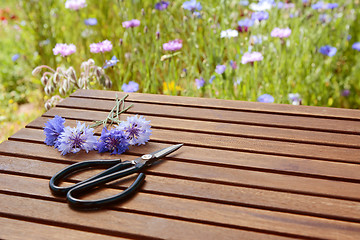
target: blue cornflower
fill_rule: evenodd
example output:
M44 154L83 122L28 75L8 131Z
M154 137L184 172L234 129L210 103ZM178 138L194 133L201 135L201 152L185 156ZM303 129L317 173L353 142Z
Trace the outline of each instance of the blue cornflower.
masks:
M13 62L17 61L20 57L20 55L18 54L14 54L11 59L12 59Z
M325 8L325 3L321 1L318 2L314 4L313 3L311 7L315 10L317 10Z
M64 131L64 127L65 119L57 115L55 115L55 117L45 123L44 132L44 133L46 137L44 142L48 145L51 146L56 145L59 135Z
M187 1L182 4L182 8L183 8L190 11L194 12L195 10L199 11L203 9L202 8L201 3L196 1L197 0L189 0L191 1Z
M249 5L249 1L247 0L242 0L238 3L243 6L248 6Z
M205 82L205 81L202 77L199 79L195 79L195 84L196 82L197 89L199 89L204 86Z
M209 80L209 83L212 84L213 80L217 77L214 75L212 75Z
M326 46L322 46L319 50L319 52L323 54L324 55L330 56L331 57L335 55L337 51L337 48L335 47L333 47L329 45L324 45Z
M243 19L238 21L238 25L237 30L240 32L247 32L249 27L253 26L254 22L254 20L247 18Z
M114 56L110 59L112 60L106 60L106 62L104 66L103 65L103 69L105 69L109 67L111 67L117 64L119 61L116 57L117 56Z
M139 84L133 81L130 81L128 84L124 83L121 88L124 92L135 92L139 90Z
M264 94L260 96L259 96L257 100L258 102L269 103L273 103L274 101L274 97L268 94Z
M334 9L338 7L340 5L337 3L330 3L326 4L325 8L328 9Z
M358 51L360 51L360 42L355 42L352 46L352 48Z
M155 4L155 9L158 10L164 10L168 7L169 3L168 1L161 1Z
M94 135L93 128L88 128L90 127L85 126L85 123L81 124L80 122L77 122L77 126L73 128L69 127L70 126L65 127L63 132L59 136L57 142L56 148L61 152L62 156L70 152L75 153L79 152L80 150L84 150L88 152L94 149L96 149L97 139Z
M219 74L223 74L224 73L226 69L226 65L217 65L215 71L215 72Z
M97 25L97 23L98 23L96 18L87 18L89 19L85 19L84 22L86 25L91 26Z
M262 21L263 20L267 20L269 17L269 13L265 11L259 11L257 12L253 12L251 16L251 19L254 20Z
M118 125L117 130L124 131L125 134L131 146L132 145L138 145L145 144L150 139L151 131L150 121L146 121L144 117L142 116L138 117L138 115L135 116L127 117L127 121L123 122L122 122Z
M101 135L97 144L97 148L99 152L100 153L107 152L111 152L111 154L120 154L124 152L128 149L130 144L124 132L114 128L109 131L108 131L106 127L104 127L102 131Z

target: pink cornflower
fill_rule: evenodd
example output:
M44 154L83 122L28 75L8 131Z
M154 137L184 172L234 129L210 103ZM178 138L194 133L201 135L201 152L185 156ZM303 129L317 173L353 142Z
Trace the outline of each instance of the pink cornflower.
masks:
M172 41L167 42L169 43L164 43L163 45L163 49L166 51L176 51L181 49L182 47L182 40L176 39Z
M289 37L291 34L291 29L289 28L282 29L278 28L274 28L271 33L271 35L272 37L285 38Z
M64 57L72 54L75 53L76 49L76 46L73 44L67 44L57 43L53 49L54 56L60 54Z
M112 47L112 43L108 40L104 40L104 41L98 43L94 43L90 44L90 52L95 53L106 52L111 51L113 46Z
M87 6L86 1L87 0L67 0L65 3L65 8L73 10L80 10L78 9L83 8Z
M246 52L242 57L241 62L242 64L251 63L252 63L256 61L262 61L263 59L263 57L261 53L259 52Z
M140 21L136 19L131 19L133 20L127 21L122 22L122 26L126 28L130 28L139 26L140 25Z

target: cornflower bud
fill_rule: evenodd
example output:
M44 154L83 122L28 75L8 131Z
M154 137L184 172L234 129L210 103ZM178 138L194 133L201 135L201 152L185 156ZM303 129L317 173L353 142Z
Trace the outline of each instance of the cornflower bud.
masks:
M145 14L145 11L142 7L141 12L142 16L146 15Z
M119 40L119 45L122 46L123 44L123 39L121 37Z
M156 39L159 40L160 38L160 32L158 30L156 33Z
M144 28L144 33L147 33L148 31L148 27L146 25Z

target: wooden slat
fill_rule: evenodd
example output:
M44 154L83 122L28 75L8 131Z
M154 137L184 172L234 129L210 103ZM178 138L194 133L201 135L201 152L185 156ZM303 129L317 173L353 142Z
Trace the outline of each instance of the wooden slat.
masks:
M126 154L121 155L122 160L131 160L139 155L157 150L175 143L186 143L183 147L146 171L146 182L132 199L104 210L93 212L76 212L68 207L64 198L52 196L48 188L48 182L51 176L69 164L87 159L114 159L120 156L92 152L88 154L82 153L61 156L59 152L43 143L45 137L42 130L46 119L57 114L67 118L66 125L75 126L75 120L89 121L103 119L114 105L115 92L79 91L14 135L0 146L0 217L23 223L25 227L35 223L34 229L42 227L71 230L75 232L136 238L257 239L292 237L319 239L358 239L360 235L360 210L357 206L360 201L360 178L358 173L360 169L360 112L349 110L255 103L243 103L236 101L223 101L212 99L187 98L141 94L132 94L127 100L135 105L122 118L135 114L143 115L152 122L153 134L149 143L140 147L131 147ZM121 181L106 185L104 190L89 195L90 198L114 194L128 186L129 182ZM75 182L93 175L93 170L72 176L69 182ZM99 135L101 126L95 132Z
M329 196L340 197L348 199L359 199L360 193L360 189L358 184L354 183L331 181L294 176L277 174L265 172L249 171L239 169L233 170L229 168L224 168L224 171L219 171L223 168L218 168L217 173L215 167L211 167L213 170L202 170L207 168L201 165L194 172L194 167L199 165L192 165L188 170L184 169L184 173L189 172L206 173L209 171L215 171L215 175L218 173L217 177L221 179L218 181L223 181L221 178L234 174L237 175L236 180L226 181L227 184L234 184L239 183L252 186L275 189L280 189L283 191L292 191L313 194L317 194ZM30 139L42 139L41 143L44 139L42 131L35 129L22 129L11 138ZM183 147L177 154L187 151L187 149ZM22 143L18 143L23 152ZM215 180L210 177L213 182ZM56 151L50 148L49 150ZM174 174L170 172L169 175ZM310 188L307 186L313 186Z
M210 149L205 149L197 148L196 151L200 154L193 154L194 150L189 151L186 155L182 155L182 161L185 160L195 162L200 161L206 164L206 163L220 165L227 165L230 167L257 168L285 172L290 172L300 174L305 174L307 175L312 174L325 176L333 178L345 178L351 180L360 181L360 175L357 173L360 172L360 165L337 163L333 162L317 161L298 158L292 158L288 157L257 154ZM38 118L29 124L27 127L37 128L41 129L49 118ZM75 126L75 121L67 120L67 124L71 126ZM206 159L205 161L201 154L206 155ZM95 131L99 134L99 128ZM226 154L227 158L223 159ZM159 149L163 146L159 145ZM136 148L132 149L136 151Z
M137 103L126 112L133 114L143 114L155 116L173 117L177 118L223 122L255 125L277 127L296 129L314 130L321 131L360 134L360 121L354 120L348 120L326 119L311 117L293 116L265 113L243 112L226 110L195 108L180 106L172 106L147 103ZM116 101L104 100L99 100L79 98L70 98L65 99L56 106L62 107L92 110L106 109L110 112Z
M126 239L124 238L111 236L95 233L86 232L63 227L54 226L26 221L0 217L0 224L1 228L0 235L0 239L24 240L25 239L50 240L48 239L57 240L63 240L66 234L66 239L73 240L85 239L100 240L115 240Z
M172 143L183 143L187 145L229 150L250 152L284 156L293 156L297 157L321 159L335 161L355 163L360 163L360 149L336 147L308 144L285 142L266 140L245 138L229 136L219 136L210 134L179 131L176 132L176 139L173 138L174 130L158 129L153 129L151 139L152 141ZM21 139L42 142L45 140L45 136L37 129L26 128L21 130L8 139ZM98 132L100 132L100 128L98 128ZM69 122L69 125L74 123Z
M246 137L254 139L264 139L286 141L291 142L310 143L315 144L356 148L360 148L360 135L333 133L315 131L291 129L276 128L259 126L255 126L239 124L193 120L161 117L144 115L147 121L151 121L151 127L156 128L182 130L196 132L210 133L218 135L233 136ZM42 126L44 126L45 121L57 115L67 119L74 119L84 121L93 121L105 119L108 114L108 111L95 111L76 109L72 109L71 112L66 108L55 107L51 109L43 115L44 117L36 119L38 121L43 121ZM133 115L125 113L121 115L121 119L126 119L127 117ZM32 126L31 124L27 126Z
M54 221L61 225L70 225L74 228L107 231L113 235L128 237L133 238L179 239L231 239L235 238L240 239L276 239L282 237L261 234L259 233L202 224L169 219L122 211L109 211L109 210L89 212L78 212L71 209L65 203L39 199L0 194L0 203L2 207L1 213L17 215L35 218L44 221ZM352 231L352 225L345 230L340 230L337 234L342 235L349 230Z
M142 213L154 214L158 216L162 214L172 217L177 216L183 219L189 215L196 219L201 216L202 221L209 220L221 225L239 225L239 227L252 228L262 230L280 232L302 236L321 237L329 238L335 234L346 235L352 235L356 234L360 237L360 224L348 223L337 221L280 213L262 210L258 210L212 203L202 202L184 199L177 199L169 197L162 197L139 193L129 201L125 202L111 208L118 211L126 209L131 212L135 210ZM48 186L48 181L40 179L31 179L24 177L4 176L0 175L0 181L5 182L4 186L4 190L21 194L35 194L44 198L49 199L53 198L49 191L46 187ZM97 197L102 197L112 195L119 191L108 189ZM14 184L5 184L9 181ZM31 191L31 186L35 189ZM316 235L313 231L317 231ZM119 231L122 228L118 227Z
M188 199L202 199L207 202L213 202L224 203L237 206L240 205L249 206L287 212L295 212L315 216L327 216L327 218L338 219L360 222L360 211L357 207L359 203L357 202L327 198L310 196L273 191L249 188L237 186L221 185L214 183L210 183L171 178L160 177L152 175L147 175L147 184L142 187L141 191L148 192L159 195L166 195L175 196ZM21 175L34 176L47 179L63 168L67 166L66 164L47 162L22 158L0 156L0 168L2 172ZM80 176L75 176L71 179L77 180L77 181L91 177L95 172L83 172ZM124 154L123 159L128 161L134 157L125 155ZM8 184L2 183L4 189L9 184L12 186L13 181L8 181ZM160 165L168 165L168 160L167 162ZM44 188L48 193L48 187ZM44 191L42 188L37 191ZM34 191L30 187L29 191ZM332 210L336 208L336 213Z
M225 100L202 98L178 96L169 96L163 95L131 93L127 100L133 102L148 102L162 104L167 104L185 106L199 106L211 108L225 109L260 112L299 115L334 118L355 119L360 120L360 112L356 110L323 107L303 106L294 106L287 104L267 104L252 102ZM121 96L125 95L125 93L112 91L88 90L78 90L70 96L74 97L93 98L111 100L115 99L116 95Z

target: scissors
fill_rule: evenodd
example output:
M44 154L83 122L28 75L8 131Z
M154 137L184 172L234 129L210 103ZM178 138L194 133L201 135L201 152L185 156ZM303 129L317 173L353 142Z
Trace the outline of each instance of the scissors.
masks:
M126 161L122 162L121 159L111 160L92 160L84 161L70 165L54 175L50 181L49 186L54 195L65 195L70 206L79 209L95 209L100 208L106 205L126 199L137 191L145 179L144 169L153 165L155 162L164 157L179 149L184 144L177 144L149 154L146 154L132 161ZM135 181L126 189L120 193L109 197L95 200L83 200L76 198L87 193L91 190L104 184L133 174L135 173L139 173ZM111 166L108 169L83 181L67 187L61 187L57 185L61 180L78 171L90 168L104 167Z

